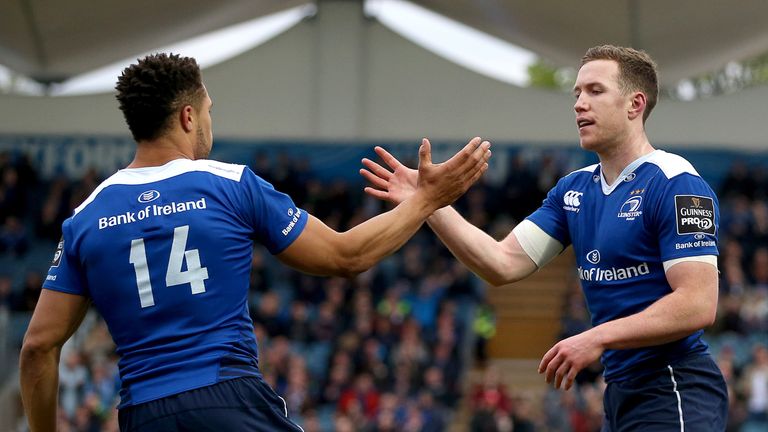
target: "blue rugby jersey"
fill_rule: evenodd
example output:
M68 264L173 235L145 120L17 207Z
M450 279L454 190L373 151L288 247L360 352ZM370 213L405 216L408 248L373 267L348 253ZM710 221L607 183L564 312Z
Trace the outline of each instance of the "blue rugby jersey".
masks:
M549 193L542 206L527 218L564 246L573 245L579 276L594 326L639 312L672 291L665 276L663 262L687 257L717 254L717 229L719 222L718 202L713 191L686 159L658 149L630 164L611 187L604 182L599 163L574 172L561 179ZM605 367L605 381L618 381L630 378L647 370L690 354L706 352L707 346L701 339L702 330L685 338L659 346L624 350L606 350L601 359Z
M63 236L43 288L89 297L105 320L117 347L121 380L121 407L137 404L240 376L258 375L257 347L248 310L248 291L254 240L263 243L272 254L280 253L297 238L306 225L308 214L246 167L207 160L178 159L159 167L120 170L101 184L62 226Z

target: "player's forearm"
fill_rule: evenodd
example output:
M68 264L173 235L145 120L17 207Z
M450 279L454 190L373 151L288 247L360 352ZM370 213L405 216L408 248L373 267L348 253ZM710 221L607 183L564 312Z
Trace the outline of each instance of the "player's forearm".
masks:
M59 349L37 349L25 344L22 348L20 356L20 375L22 400L31 432L44 431L56 431L56 419L58 388L58 371Z
M435 210L435 206L430 201L423 199L421 195L414 195L413 197L403 202L393 209L368 220L341 234L339 241L343 263L340 270L348 276L367 270L383 258L392 254L414 235L423 224L427 217Z
M497 286L514 282L530 274L532 270L516 264L516 258L505 252L501 244L496 240L464 219L453 207L447 206L434 212L427 220L430 227L455 257L481 278L493 285Z
M710 325L715 317L713 311L716 307L708 298L700 296L688 296L681 290L677 290L660 299L641 312L622 318L602 324L593 329L602 346L607 349L628 349L659 345L681 339L693 333Z

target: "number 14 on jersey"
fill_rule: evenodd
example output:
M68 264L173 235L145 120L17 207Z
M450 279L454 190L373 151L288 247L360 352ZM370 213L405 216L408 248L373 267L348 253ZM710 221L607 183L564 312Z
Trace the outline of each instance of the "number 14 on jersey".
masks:
M192 295L205 292L205 286L204 281L209 278L207 268L201 266L200 258L198 249L186 250L189 229L189 225L175 227L167 268L165 285L168 287L190 283ZM129 261L134 267L140 302L142 308L150 307L155 305L150 278L149 266L145 249L144 238L132 240ZM185 261L188 270L182 270Z

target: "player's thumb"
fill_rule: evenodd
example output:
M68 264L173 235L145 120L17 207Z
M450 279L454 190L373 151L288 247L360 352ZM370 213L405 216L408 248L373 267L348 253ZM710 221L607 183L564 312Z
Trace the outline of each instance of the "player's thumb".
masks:
M419 166L426 166L432 163L431 156L431 146L430 142L427 138L423 138L422 143L419 149Z

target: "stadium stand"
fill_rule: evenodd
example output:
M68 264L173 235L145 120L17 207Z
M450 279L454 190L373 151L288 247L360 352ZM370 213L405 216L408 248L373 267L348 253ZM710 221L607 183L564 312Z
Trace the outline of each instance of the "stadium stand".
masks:
M565 256L556 277L545 276L507 297L513 289L490 289L454 260L425 228L399 252L356 279L317 278L299 274L278 263L266 250L256 246L252 266L250 305L259 347L260 366L267 380L286 399L289 412L307 431L427 431L460 430L485 431L521 430L598 431L602 418L602 387L599 364L579 374L577 388L568 392L547 390L535 372L536 358L557 338L577 333L589 327L589 319L578 284ZM730 430L748 432L767 428L768 330L768 178L765 169L738 162L724 175L718 172L707 180L719 189L722 213L720 237L721 300L717 323L707 332L707 340L728 380L732 398ZM42 179L37 166L23 154L5 152L0 154L0 361L0 410L1 430L25 431L20 407L16 374L18 349L58 237L61 222L101 181L95 169L74 180L61 175ZM61 353L59 431L117 431L115 404L119 387L114 348L106 326L93 312ZM536 206L558 177L582 162L570 152L542 151L532 157L512 152L506 177L484 179L456 204L462 213L487 232L503 235ZM364 196L359 182L317 175L307 158L261 152L250 160L253 169L306 209L340 230L381 212L384 204Z

